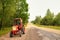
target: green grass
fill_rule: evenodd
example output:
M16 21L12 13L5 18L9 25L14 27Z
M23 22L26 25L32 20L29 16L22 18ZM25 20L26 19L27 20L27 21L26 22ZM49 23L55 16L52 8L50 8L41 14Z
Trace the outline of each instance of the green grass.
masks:
M60 26L50 26L42 25L34 24L37 25L39 27L50 28L60 30Z
M11 27L6 27L8 28L2 28L0 31L0 36L7 34L9 31L10 33Z

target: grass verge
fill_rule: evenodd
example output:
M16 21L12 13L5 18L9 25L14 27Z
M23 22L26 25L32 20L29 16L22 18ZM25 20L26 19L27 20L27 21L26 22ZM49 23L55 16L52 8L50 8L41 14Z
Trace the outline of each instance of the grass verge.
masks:
M33 24L39 27L50 28L60 30L60 26L49 26L43 25Z
M0 36L1 36L9 32L10 32L11 28L12 27L8 27L6 28L2 28L0 31Z

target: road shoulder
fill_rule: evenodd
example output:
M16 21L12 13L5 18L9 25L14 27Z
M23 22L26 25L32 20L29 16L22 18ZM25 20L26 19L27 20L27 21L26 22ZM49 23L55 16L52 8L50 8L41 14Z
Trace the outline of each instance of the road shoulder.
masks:
M40 27L33 25L35 27L39 29L40 29L50 32L55 33L60 35L60 30L53 29L49 28Z

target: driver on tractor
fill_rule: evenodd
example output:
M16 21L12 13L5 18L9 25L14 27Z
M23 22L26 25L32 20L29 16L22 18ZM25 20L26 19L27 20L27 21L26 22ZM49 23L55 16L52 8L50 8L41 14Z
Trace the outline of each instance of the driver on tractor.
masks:
M16 18L15 20L18 26L18 29L22 31L23 33L24 35L25 33L25 31L24 26L22 22L22 19L20 18ZM18 20L20 21L17 21Z

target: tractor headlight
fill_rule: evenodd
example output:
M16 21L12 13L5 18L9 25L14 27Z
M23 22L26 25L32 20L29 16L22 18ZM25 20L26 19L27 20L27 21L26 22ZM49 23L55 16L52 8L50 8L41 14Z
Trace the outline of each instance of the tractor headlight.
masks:
M16 30L16 27L14 26L13 25L12 30Z

